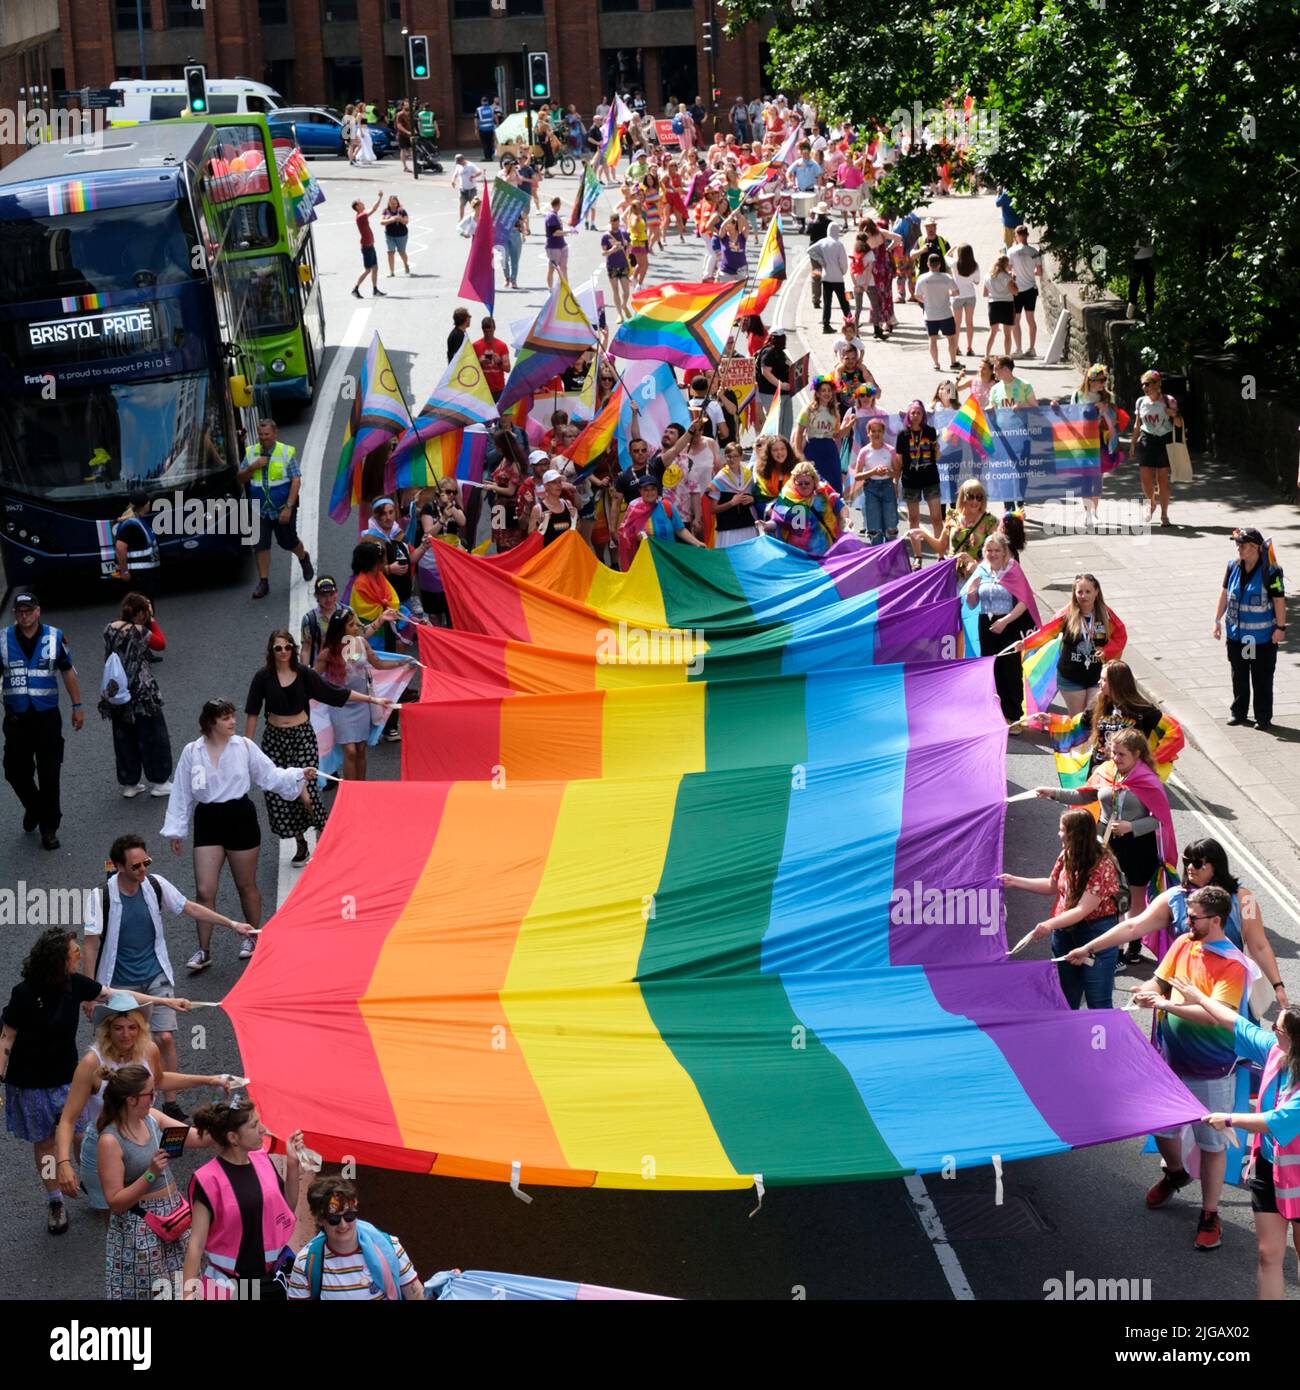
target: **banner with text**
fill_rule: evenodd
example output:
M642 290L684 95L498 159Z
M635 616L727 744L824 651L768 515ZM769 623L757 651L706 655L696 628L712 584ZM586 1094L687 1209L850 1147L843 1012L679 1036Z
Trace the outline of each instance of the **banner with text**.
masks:
M510 183L498 176L494 180L490 194L494 246L504 245L511 231L528 208L530 200L529 191Z
M1101 494L1099 415L1095 405L1042 405L1031 408L987 410L986 415L993 435L988 457L978 458L969 444L957 439L944 441L944 429L957 412L943 409L930 413L929 421L940 437L939 469L944 503L953 503L959 483L969 478L983 483L990 501L1039 500L1072 496L1091 497ZM890 445L907 426L904 413L884 414L887 441ZM866 421L883 413L858 411L854 434L857 448L866 444Z

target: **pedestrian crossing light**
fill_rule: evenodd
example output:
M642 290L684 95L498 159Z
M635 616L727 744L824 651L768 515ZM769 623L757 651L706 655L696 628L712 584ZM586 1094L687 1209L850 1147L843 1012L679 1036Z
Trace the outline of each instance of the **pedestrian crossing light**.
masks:
M536 100L543 100L550 97L549 64L549 55L545 52L531 52L527 56L530 96Z
M411 78L417 80L428 79L430 75L428 37L424 36L412 35L408 37L408 53L409 69Z
M187 65L184 69L187 109L190 114L205 115L209 112L206 89L206 74L205 67L201 65Z

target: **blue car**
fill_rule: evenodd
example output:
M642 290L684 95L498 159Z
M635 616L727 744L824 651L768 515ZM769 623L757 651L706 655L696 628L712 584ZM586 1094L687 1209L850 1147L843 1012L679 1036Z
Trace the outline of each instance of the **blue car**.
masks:
M329 156L346 156L341 117L331 109L319 107L282 107L268 113L267 117L273 138L278 137L296 138L296 142L306 157ZM390 139L387 129L381 126L370 126L372 147L377 157L382 157L389 151Z

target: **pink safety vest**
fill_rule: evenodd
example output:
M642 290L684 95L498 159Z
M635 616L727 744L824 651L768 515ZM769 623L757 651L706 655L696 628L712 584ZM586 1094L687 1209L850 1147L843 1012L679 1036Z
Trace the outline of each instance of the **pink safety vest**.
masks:
M1300 1218L1300 1135L1284 1145L1274 1141L1274 1182L1278 1212L1290 1221ZM1260 1103L1272 1083L1282 1069L1285 1056L1275 1044L1265 1060L1259 1091ZM1250 1150L1257 1160L1263 1136L1257 1133L1252 1136ZM1279 1082L1277 1101L1282 1100L1282 1089Z
M243 1222L235 1192L218 1159L214 1158L195 1171L194 1179L200 1182L213 1208L202 1273L204 1299L225 1299L230 1297L243 1233ZM250 1160L259 1180L262 1196L262 1242L265 1272L269 1272L290 1240L296 1223L294 1214L282 1194L275 1169L267 1152L260 1150L250 1154Z

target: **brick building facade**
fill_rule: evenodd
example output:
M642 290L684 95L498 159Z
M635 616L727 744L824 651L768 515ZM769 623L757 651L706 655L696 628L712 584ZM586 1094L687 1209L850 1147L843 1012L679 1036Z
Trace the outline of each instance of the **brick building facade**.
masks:
M405 87L403 26L430 39L431 78L413 85L413 95L432 104L441 119L444 145L474 145L471 112L485 92L498 92L508 113L523 90L523 50L548 51L553 97L588 116L611 91L641 89L656 112L670 96L688 100L698 94L710 106L710 62L703 43L704 21L722 22L715 0L139 0L144 26L137 22L137 0L44 0L51 10L57 5L58 33L45 44L43 59L55 86L73 89L141 76L142 61L149 77L178 76L188 60L205 62L211 77L243 76L267 82L295 104L342 104L359 97L384 101L402 97ZM736 38L715 43L713 83L723 113L736 96L760 95L765 49L758 27L750 25Z

